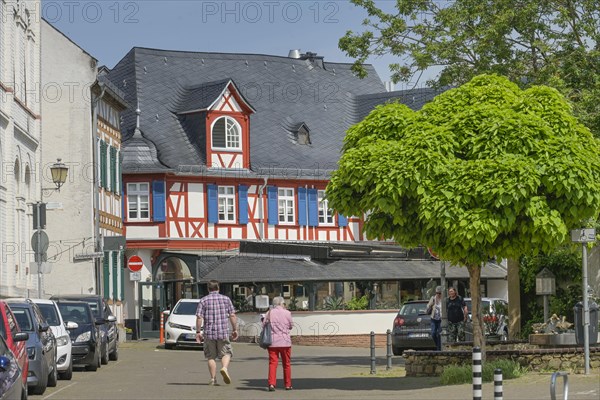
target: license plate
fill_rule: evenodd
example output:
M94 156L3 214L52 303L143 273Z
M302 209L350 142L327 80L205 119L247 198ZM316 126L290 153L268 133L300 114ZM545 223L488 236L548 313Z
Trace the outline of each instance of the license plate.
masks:
M196 335L193 333L187 333L186 335L186 339L191 340L195 339Z
M425 338L429 337L429 334L427 333L409 333L408 337L411 338Z

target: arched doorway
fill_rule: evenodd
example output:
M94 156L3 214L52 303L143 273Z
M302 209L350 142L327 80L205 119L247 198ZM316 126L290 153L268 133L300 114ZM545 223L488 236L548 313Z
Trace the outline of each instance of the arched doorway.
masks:
M152 282L140 282L139 290L140 306L140 337L145 338L159 337L161 315L164 311L172 309L181 298L198 298L199 294L197 280L195 274L195 268L190 268L190 264L195 266L195 257L162 253L156 260L153 266Z

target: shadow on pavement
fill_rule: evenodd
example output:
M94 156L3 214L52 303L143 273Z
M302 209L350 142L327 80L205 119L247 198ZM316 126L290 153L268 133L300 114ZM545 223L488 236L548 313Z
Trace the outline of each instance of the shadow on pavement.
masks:
M396 378L355 377L339 378L292 378L294 390L337 389L345 391L359 390L380 391L393 391L414 390L440 387L440 384L430 378L408 378L404 377ZM267 385L266 379L260 379L240 380L237 390L250 391L257 390L264 391ZM278 384L282 386L281 380L278 380ZM283 386L279 388L283 391Z

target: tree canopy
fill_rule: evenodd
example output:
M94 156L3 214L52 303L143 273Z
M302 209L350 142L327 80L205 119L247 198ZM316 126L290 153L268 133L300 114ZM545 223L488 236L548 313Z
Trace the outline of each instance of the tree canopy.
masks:
M429 83L444 86L458 86L483 73L495 73L505 76L522 86L545 84L557 88L575 104L575 115L600 138L600 58L600 3L596 0L457 0L451 1L427 0L395 0L395 10L386 13L378 4L388 7L390 3L371 0L350 0L355 4L365 9L369 17L364 21L365 31L357 33L349 30L339 42L339 47L356 60L353 68L360 76L366 74L363 64L372 55L390 54L398 57L399 62L390 65L393 80L409 82L419 78L430 67L440 68L441 73Z
M364 228L369 238L391 238L404 245L423 245L434 248L441 258L469 268L474 317L478 318L479 269L482 263L494 257L508 258L541 251L551 251L567 239L570 231L584 219L597 218L600 205L600 143L572 114L571 106L556 89L537 85L524 91L506 78L493 75L480 75L461 87L445 91L417 112L402 104L394 103L379 106L362 121L348 129L338 170L333 174L327 189L328 205L344 215L367 215Z

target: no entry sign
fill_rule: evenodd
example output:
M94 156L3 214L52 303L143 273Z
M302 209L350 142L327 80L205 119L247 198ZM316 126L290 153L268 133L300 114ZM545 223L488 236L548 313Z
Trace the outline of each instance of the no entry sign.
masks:
M141 258L136 255L132 255L128 260L128 267L131 272L137 272L141 270L143 266L143 262Z

